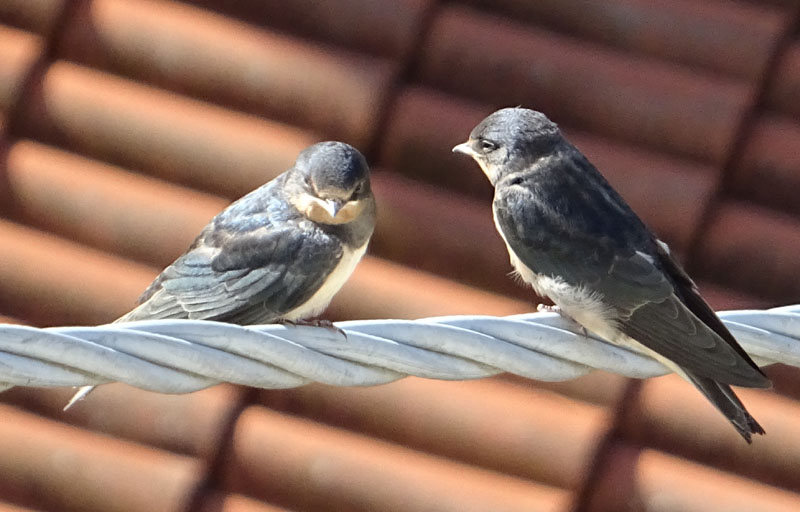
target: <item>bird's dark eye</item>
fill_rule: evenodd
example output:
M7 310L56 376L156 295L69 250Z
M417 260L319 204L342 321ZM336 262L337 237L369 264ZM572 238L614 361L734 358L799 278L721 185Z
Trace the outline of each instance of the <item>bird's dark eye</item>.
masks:
M497 144L489 140L485 139L481 139L479 142L481 150L484 152L490 152L495 150L498 146Z
M360 182L356 187L353 192L351 196L350 200L354 200L365 191L365 184L364 182Z

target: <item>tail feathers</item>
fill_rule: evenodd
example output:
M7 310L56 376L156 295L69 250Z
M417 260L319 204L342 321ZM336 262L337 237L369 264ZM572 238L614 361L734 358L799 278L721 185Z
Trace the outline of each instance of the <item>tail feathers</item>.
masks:
M761 426L749 413L729 385L720 383L709 378L696 375L684 370L685 375L725 417L729 420L739 433L748 443L752 443L752 434L766 434Z
M63 409L63 411L66 411L83 399L97 387L93 385L88 386L82 386L72 397L68 402ZM130 321L134 320L133 316L137 310L135 309L130 312L114 321L113 323L121 322Z

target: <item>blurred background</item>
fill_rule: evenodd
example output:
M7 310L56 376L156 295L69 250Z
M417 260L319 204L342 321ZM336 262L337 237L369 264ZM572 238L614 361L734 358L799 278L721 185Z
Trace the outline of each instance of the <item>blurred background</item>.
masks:
M716 309L759 308L800 302L800 10L800 0L462 0L194 0L0 0L0 321L44 326L105 324L128 310L158 271L179 255L211 217L231 201L288 169L301 149L315 141L338 138L358 147L372 164L380 217L369 253L326 314L329 319L409 318L458 313L509 314L533 310L538 299L507 276L511 265L490 218L491 188L473 161L450 154L479 120L498 107L520 105L544 111L595 164L686 265ZM186 396L157 395L118 385L103 386L67 413L60 410L74 390L16 389L0 394L0 511L588 511L798 511L800 503L800 371L772 366L773 391L742 390L740 396L769 433L749 447L693 387L672 376L640 382L600 373L567 383L541 383L508 376L472 382L442 382L411 378L376 388L336 388L314 385L292 390L264 391L223 385Z

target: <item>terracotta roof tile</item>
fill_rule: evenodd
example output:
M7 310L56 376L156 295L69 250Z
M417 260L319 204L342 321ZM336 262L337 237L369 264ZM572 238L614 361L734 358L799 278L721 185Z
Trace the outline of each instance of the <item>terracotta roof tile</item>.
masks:
M21 28L43 35L47 36L53 28L62 12L65 4L65 0L4 0L0 5L0 21Z
M683 460L654 450L639 451L623 445L615 448L608 464L610 469L602 478L595 498L586 510L593 512L653 512L657 511L708 512L728 512L741 510L751 512L790 512L800 508L800 495L765 485Z
M721 163L729 151L743 114L751 101L752 89L748 84L687 70L681 67L650 59L632 57L609 49L461 7L444 8L434 23L420 68L420 76L425 83L501 106L520 104L545 111L556 121L713 163Z
M228 494L219 492L207 497L203 502L201 507L197 512L277 512L288 511L288 509L266 504L260 501L254 500L238 494Z
M270 32L192 7L175 3L143 0L95 0L84 4L77 18L70 25L59 47L59 54L65 58L103 68L140 80L298 125L363 147L371 141L393 71L393 66L387 61L325 47Z
M525 20L534 25L543 25L569 34L633 52L748 79L759 79L774 49L776 43L791 21L785 10L718 0L695 2L691 0L672 0L668 2L652 2L644 0L548 0L533 2L522 0L464 0L494 13L503 13L512 18Z
M0 493L18 503L36 508L51 510L84 512L116 510L130 512L143 511L182 511L202 474L202 466L194 459L89 433L79 429L41 418L6 405L0 405L3 420L0 425Z
M498 106L522 104L543 110L558 123L650 225L685 261L714 307L761 307L800 300L796 277L800 216L796 203L798 44L799 0L752 1L514 0L449 2L352 0L308 1L0 0L0 188L0 320L46 325L105 323L129 308L157 271L182 251L208 219L226 204L289 168L301 148L324 138L350 140L366 153L373 167L380 216L371 251L324 315L328 318L416 318L440 314L508 314L531 310L538 299L506 276L512 268L489 215L491 188L474 164L449 152L481 118ZM600 372L564 383L541 383L506 374L482 381L453 383L411 379L376 388L338 389L320 386L264 393L225 385L187 396L157 395L119 385L103 386L67 414L59 410L72 390L15 389L0 396L0 425L0 506L50 510L185 510L248 512L282 510L574 510L578 511L797 510L800 487L795 474L800 371L779 365L768 369L777 393L742 391L742 397L769 433L749 447L691 386L673 377L639 382Z
M374 191L380 204L376 229L371 247L375 254L421 269L477 286L534 301L536 296L528 287L517 282L512 276L506 248L492 221L490 200L478 201L399 177L390 173L376 173L374 179ZM458 255L458 261L454 264L452 255Z
M800 0L767 0L763 2L756 0L745 0L749 3L758 5L762 4L770 4L783 7L800 7Z
M420 318L439 315L468 314L508 315L527 312L533 310L530 303L512 299L502 295L484 291L428 273L415 270L383 259L367 256L362 261L352 276L333 300L325 316L334 319L384 318Z
M797 199L796 191L800 189L800 121L784 116L769 114L763 116L756 121L737 167L734 179L734 186L738 194L744 197L751 198L763 204L781 208L800 216L800 203Z
M11 147L7 161L9 189L15 205L14 216L94 247L153 264L157 267L165 266L182 252L211 217L224 207L226 202L222 199L164 183L29 141L21 141ZM385 262L369 259L361 264L353 277L335 301L332 311L341 317L366 316L423 316L460 312L464 308L476 312L517 313L531 309L530 305L480 291L433 276L426 275ZM35 300L16 289L7 293L16 300L35 308ZM129 307L148 282L137 279L141 287L125 302ZM440 293L421 298L418 292L420 287ZM78 280L72 284L64 283L64 293L83 293L69 288L78 285ZM32 274L17 275L18 279L45 279ZM387 196L397 194L397 186L385 190ZM447 296L459 297L459 301L448 304ZM119 294L121 289L113 287L107 293ZM146 270L143 275L153 276L155 270ZM128 265L120 259L115 265Z
M157 273L156 269L121 259L67 240L0 219L0 237L4 242L4 250L0 252L0 310L35 324L60 325L94 325L110 321L131 308L135 300Z
M26 77L41 54L42 50L42 43L41 38L31 33L0 25L0 112L6 113L14 106L21 92Z
M465 158L454 158L451 150L455 145L465 141L473 127L494 109L489 106L454 97L431 88L414 85L400 90L391 111L381 149L380 164L402 175L442 187L444 192L462 192L490 202L493 192L491 186L472 161Z
M439 510L464 512L489 510L504 511L566 511L570 497L566 491L432 456L366 437L279 414L264 408L253 407L244 411L237 424L229 461L225 469L225 481L232 490L262 498L268 502L298 510L304 510L399 511Z
M797 401L768 392L736 388L736 392L748 409L764 428L768 434L753 441L757 450L744 443L727 421L691 385L672 375L644 382L625 419L625 432L632 439L645 445L666 450L711 465L740 473L748 477L795 490L800 490L800 476L792 469L800 465L800 446L789 441L800 426L800 405ZM682 414L674 414L679 409Z
M694 261L698 277L725 284L730 287L758 295L775 304L797 302L800 298L800 284L796 278L796 256L800 251L800 218L778 213L744 202L728 201L721 204L712 215L711 220L701 239L699 257Z
M20 320L9 316L4 315L0 315L0 323L11 324L18 324L22 323Z
M229 203L224 199L181 187L31 141L23 140L12 145L7 154L5 167L10 190L13 197L14 217L21 221L96 248L162 267L184 252L194 238L211 218Z
M703 296L714 309L719 311L739 309L763 309L771 307L772 303L759 296L735 290L710 282L700 280L696 282Z
M279 0L240 0L236 2L221 2L214 0L186 0L186 2L198 5L243 19L312 39L352 48L358 51L400 59L406 57L413 48L414 40L417 36L432 0L399 0L377 4L369 0L348 0L283 2Z
M19 507L5 503L0 503L0 512L35 512L34 510L29 508Z
M237 197L257 187L291 166L300 150L319 139L307 132L251 115L238 113L66 62L58 62L48 69L25 112L23 132L86 154L176 181L214 190L225 195ZM237 169L232 180L232 168Z
M562 125L566 136L590 159L649 225L679 253L686 249L708 204L709 198L717 184L718 171L712 167L633 146ZM447 188L438 195L445 196L453 191L461 191L482 199L473 209L482 211L484 221L490 222L490 216L485 216L492 194L490 185L474 163L465 158L452 158L451 147L464 141L473 127L493 109L489 106L467 102L423 87L410 87L401 93L390 121L380 162L405 175ZM486 251L485 257L508 268L504 262ZM406 209L408 200L396 201Z
M797 99L800 95L800 40L796 40L784 53L780 58L778 68L772 80L772 85L768 93L767 100L770 106L785 113L794 115L796 119L800 119L800 105Z
M307 386L287 392L262 391L263 404L287 412L391 441L408 447L563 488L579 487L609 424L609 411L545 391L497 379L457 383L409 378L376 388L335 388L319 385ZM510 412L514 413L501 423L496 420Z
M561 382L554 382L534 381L510 374L504 374L496 378L508 380L518 386L550 390L570 398L597 405L606 406L612 408L616 406L622 401L630 380L621 376L600 371L595 371L579 378Z
M800 400L800 372L797 372L795 368L791 366L782 364L776 364L769 366L766 370L767 374L773 382L773 388L775 392L791 398L795 400Z
M85 429L101 432L120 438L181 454L197 457L209 462L213 459L224 440L225 430L243 395L243 390L226 384L186 395L173 395L152 393L121 384L109 384L97 388L87 399L76 404L66 412L62 410L74 393L73 389L62 388L45 390L18 387L0 395L1 401L19 406L46 417Z

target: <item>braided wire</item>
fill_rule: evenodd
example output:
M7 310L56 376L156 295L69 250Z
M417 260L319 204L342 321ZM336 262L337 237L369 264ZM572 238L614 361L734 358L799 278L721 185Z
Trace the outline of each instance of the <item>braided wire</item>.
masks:
M209 321L165 320L110 324L93 327L65 327L45 328L0 324L0 387L26 386L49 387L78 386L118 382L161 393L187 393L225 382L263 388L291 388L314 381L337 386L371 386L390 382L411 375L434 379L461 380L482 378L504 372L544 381L568 381L598 369L636 378L657 376L670 372L660 363L646 355L583 335L579 326L553 313L534 313L504 317L478 316L453 316L406 320L371 320L338 322L335 328L283 325L240 326ZM778 362L800 367L800 304L773 309L720 312L722 319L740 343L760 366Z

